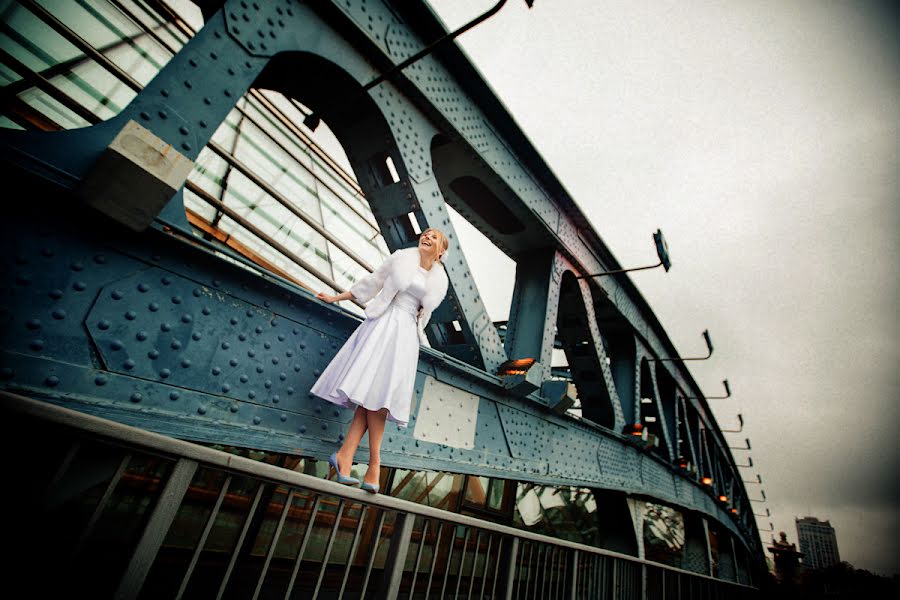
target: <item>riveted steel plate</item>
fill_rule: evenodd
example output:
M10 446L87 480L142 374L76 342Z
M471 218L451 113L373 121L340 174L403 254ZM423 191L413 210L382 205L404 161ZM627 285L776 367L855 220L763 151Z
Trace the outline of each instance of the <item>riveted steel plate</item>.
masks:
M472 449L475 445L475 438L480 400L479 396L443 383L430 376L426 376L418 411L414 435L415 439L457 448Z

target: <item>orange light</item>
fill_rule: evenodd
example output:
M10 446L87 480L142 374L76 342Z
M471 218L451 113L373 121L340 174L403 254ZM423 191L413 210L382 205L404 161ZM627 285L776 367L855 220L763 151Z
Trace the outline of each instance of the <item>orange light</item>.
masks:
M737 515L738 513L738 512L736 508L732 508L731 511L731 513Z
M681 468L685 469L688 467L689 463L686 458L682 457L680 457L676 463L679 468Z
M721 495L720 494L719 499L722 502L726 502L728 501L728 497L725 495Z
M631 435L641 437L644 428L643 424L639 423L634 423L636 424L631 424L627 425L624 429L624 433Z
M703 477L701 481L703 485L711 486L714 480L710 477Z
M497 374L502 376L505 375L524 375L532 367L535 362L535 358L526 358L524 359L516 359L507 361L498 368Z

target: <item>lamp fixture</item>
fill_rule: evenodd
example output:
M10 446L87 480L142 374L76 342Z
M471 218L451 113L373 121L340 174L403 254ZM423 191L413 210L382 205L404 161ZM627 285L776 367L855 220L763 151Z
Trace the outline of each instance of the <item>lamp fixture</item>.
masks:
M764 490L760 490L760 491L762 498L760 499L756 499L750 498L748 499L752 502L766 502L767 500L766 495Z
M710 358L714 350L708 330L704 330L702 334L705 340L706 345L708 349L708 354L703 357L693 357L661 358L651 359L659 362L676 361L702 360L706 360ZM730 396L730 390L728 390L726 383L726 388Z
M500 0L493 7L454 31L443 36L421 50L364 85L360 90L360 94L364 94L371 89L429 54L442 44L458 36L486 20L498 12L506 2L506 0ZM322 120L314 110L304 118L303 123L306 127L314 131ZM531 8L535 0L526 0L526 4Z
M738 412L737 418L739 422L739 428L737 429L721 429L722 432L741 432L743 428L744 424L743 418L741 414L739 413Z
M533 365L536 359L532 358L525 358L523 359L514 359L506 361L498 367L497 374L501 376L512 375L524 375Z
M666 273L671 267L671 261L669 256L667 244L660 229L652 235L654 240L657 253L660 262L656 264L647 266L625 269L621 269L577 276L576 279L582 279L617 274L634 271L651 269L663 266Z
M751 446L749 438L745 438L746 448L744 447L737 447L729 446L730 449L749 450L751 450Z

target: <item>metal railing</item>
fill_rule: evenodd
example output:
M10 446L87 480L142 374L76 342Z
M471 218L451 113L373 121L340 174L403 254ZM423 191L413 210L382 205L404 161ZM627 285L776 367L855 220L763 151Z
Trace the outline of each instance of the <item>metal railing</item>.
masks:
M36 594L46 587L85 592L92 597L143 598L173 597L260 598L614 598L618 599L725 598L732 600L757 597L757 589L631 557L381 495L375 495L303 473L142 430L0 390L5 462L14 461L5 473L16 477L4 495L14 525L5 542L17 550L12 572L43 571L27 579ZM12 448L25 457L14 459Z

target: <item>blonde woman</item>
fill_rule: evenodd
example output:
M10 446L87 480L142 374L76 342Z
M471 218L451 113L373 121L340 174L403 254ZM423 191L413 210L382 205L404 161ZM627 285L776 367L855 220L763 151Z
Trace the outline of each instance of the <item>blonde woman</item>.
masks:
M339 405L355 408L354 416L342 445L328 460L340 483L356 485L360 481L348 476L355 453L364 434L368 431L370 457L362 488L375 494L379 491L380 451L386 419L407 427L418 359L419 343L426 341L424 330L433 312L446 296L448 280L441 262L448 250L448 240L441 230L430 228L421 233L417 247L398 250L371 274L361 279L346 292L336 295L319 292L316 297L328 303L354 298L368 303L365 310L366 318L337 353L310 390L312 394Z

